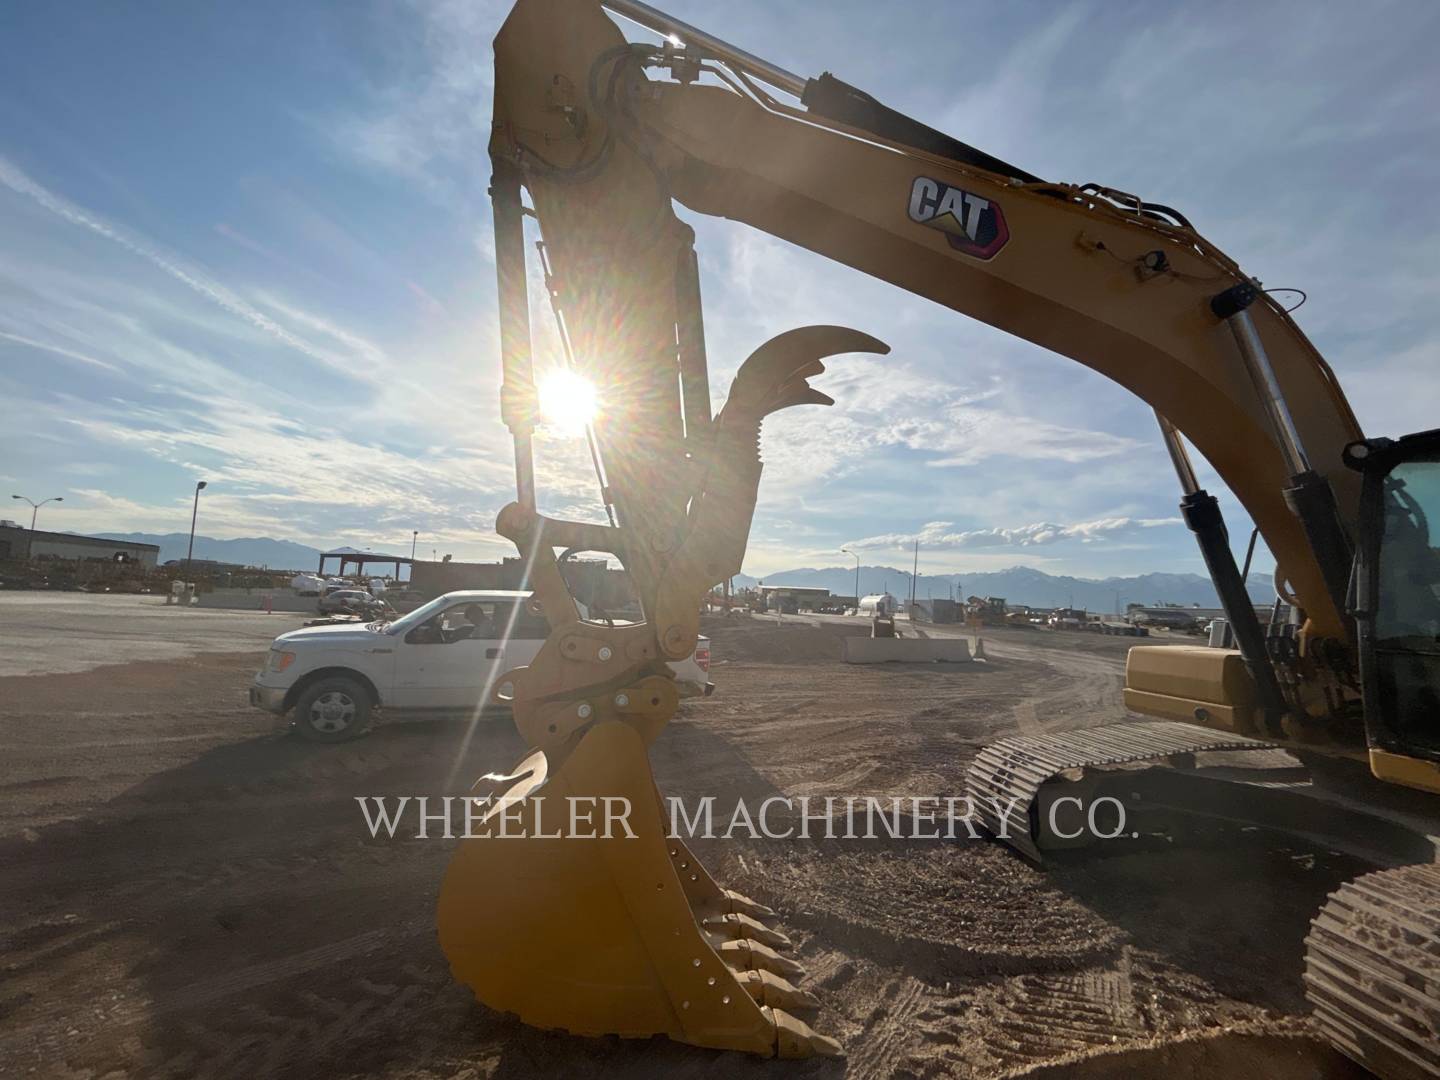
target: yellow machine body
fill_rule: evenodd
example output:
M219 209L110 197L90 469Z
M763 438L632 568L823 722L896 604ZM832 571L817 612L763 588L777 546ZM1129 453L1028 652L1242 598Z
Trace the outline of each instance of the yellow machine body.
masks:
M1358 521L1361 481L1340 455L1362 432L1332 372L1283 307L1176 213L1110 188L1043 182L905 118L865 125L884 110L872 100L838 120L815 104L839 80L801 80L673 20L634 0L609 2L662 34L666 44L628 43L597 0L518 0L495 41L495 105L491 152L502 366L501 414L515 441L517 496L495 527L519 549L550 635L535 659L496 688L529 750L516 768L476 785L477 835L461 842L439 896L440 941L455 973L487 1005L537 1026L593 1035L653 1036L764 1055L837 1054L840 1046L793 1016L817 1002L790 981L803 977L768 909L719 886L668 829L646 751L678 707L670 662L690 656L709 589L741 571L761 472L757 441L764 416L791 405L832 403L809 383L832 354L889 351L871 336L833 325L796 329L764 343L741 367L718 414L711 411L692 231L673 206L744 223L1085 364L1154 406L1179 473L1186 470L1181 434L1207 458L1256 524L1307 622L1287 675L1289 721L1309 740L1362 753L1366 743L1349 663L1353 626L1335 584L1335 551L1316 544L1289 502L1298 444L1310 448L1305 474L1329 493L1340 547ZM537 422L525 253L538 225L547 294L557 313L566 365L594 383L602 408L589 437L609 524L560 520L537 510L531 442ZM1279 727L1277 705L1262 710L1251 673L1233 650L1141 647L1130 652L1125 702L1136 711L1251 735ZM563 576L568 554L594 551L618 557L630 576L643 619L624 623L585 619ZM1440 791L1440 769L1395 754L1371 751L1376 777ZM1243 332L1215 301L1245 292ZM768 79L806 106L783 103L758 84Z
M1245 735L1259 735L1255 722L1255 687L1238 651L1197 646L1135 646L1129 651L1126 668L1124 699L1127 708L1143 714L1211 726Z

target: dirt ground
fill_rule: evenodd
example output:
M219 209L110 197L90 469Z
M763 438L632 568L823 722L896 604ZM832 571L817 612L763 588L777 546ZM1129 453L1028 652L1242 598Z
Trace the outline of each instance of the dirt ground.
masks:
M332 747L303 744L244 702L245 687L261 656L254 648L0 680L0 1075L62 1077L301 1077L774 1076L838 1078L1211 1076L1350 1077L1358 1071L1311 1038L1300 988L1301 941L1324 896L1357 866L1243 833L1195 848L1068 857L1040 871L991 842L695 840L691 845L725 884L775 905L823 1006L813 1026L845 1043L846 1059L775 1063L652 1040L578 1039L533 1030L483 1007L452 981L434 935L434 903L453 842L368 838L354 796L442 793L454 767L465 778L512 764L524 750L509 721L419 721L380 723L368 738ZM716 696L687 704L651 750L661 791L682 797L853 796L959 795L971 756L994 737L1118 720L1125 640L1023 630L986 632L987 665L849 667L838 662L840 625L748 622L711 625Z

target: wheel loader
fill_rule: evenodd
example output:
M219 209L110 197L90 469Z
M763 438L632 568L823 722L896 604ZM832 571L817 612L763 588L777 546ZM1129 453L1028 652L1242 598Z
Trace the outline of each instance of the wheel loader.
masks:
M759 427L776 409L833 403L809 382L835 354L888 351L870 334L838 326L801 326L760 345L740 367L721 409L712 408L694 234L675 209L736 220L1089 366L1149 403L1180 484L1181 506L1221 599L1236 648L1136 646L1128 656L1125 703L1144 719L1064 735L1006 740L981 752L969 773L972 793L1004 795L1015 809L987 825L1037 861L1074 830L1054 828L1075 793L1120 790L1149 828L1198 813L1285 831L1365 855L1377 869L1339 889L1317 915L1307 944L1306 982L1319 1028L1341 1050L1386 1078L1440 1073L1440 870L1440 536L1440 430L1393 439L1364 434L1331 370L1276 297L1200 234L1180 211L1099 182L1050 182L891 109L830 73L806 79L636 0L518 0L496 37L492 185L503 376L501 414L514 439L517 494L495 526L524 556L549 637L534 661L497 687L530 751L511 771L483 778L484 822L454 855L439 898L439 935L454 972L487 1005L536 1026L584 1035L663 1036L699 1046L789 1057L843 1052L798 1016L816 1004L768 909L720 885L666 829L646 750L677 709L668 661L690 655L705 595L741 569L760 477ZM608 524L560 520L537 510L532 445L538 410L532 356L527 227L540 236L535 264L557 318L567 366L594 384L604 405L589 434ZM1275 616L1261 622L1237 569L1217 500L1198 483L1191 447L1217 470L1277 558ZM622 563L636 585L644 620L624 624L583 619L558 567L573 551L604 552ZM533 835L543 802L626 798L634 835L579 839ZM1265 761L1288 754L1283 778L1233 761Z

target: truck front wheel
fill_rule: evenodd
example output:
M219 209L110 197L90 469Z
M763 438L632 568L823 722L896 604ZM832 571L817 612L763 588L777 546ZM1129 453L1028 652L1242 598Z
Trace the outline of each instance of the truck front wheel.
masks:
M309 686L299 696L294 707L293 724L298 734L309 741L327 743L341 742L358 737L368 729L372 705L368 688L355 679L338 676L318 680Z

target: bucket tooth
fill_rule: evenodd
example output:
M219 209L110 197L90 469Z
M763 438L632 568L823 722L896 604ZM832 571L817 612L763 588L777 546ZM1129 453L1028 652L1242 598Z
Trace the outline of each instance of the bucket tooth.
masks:
M751 970L768 971L788 979L799 979L805 976L805 969L795 961L758 942L745 938L741 938L721 943L716 950L724 961L733 969L741 971Z
M776 912L771 908L735 891L727 889L723 891L724 900L728 902L727 913L745 914L756 918L771 917L776 916Z
M795 986L785 979L766 970L751 970L737 973L736 979L757 1003L793 1012L818 1010L821 1001L813 994Z
M767 1008L761 1010L772 1017L776 1034L776 1056L786 1060L815 1056L840 1057L845 1054L838 1040L817 1033L804 1022L780 1009Z
M721 939L732 939L744 937L776 949L790 949L793 943L785 934L767 927L756 919L744 914L731 913L702 919L701 926L708 933Z

